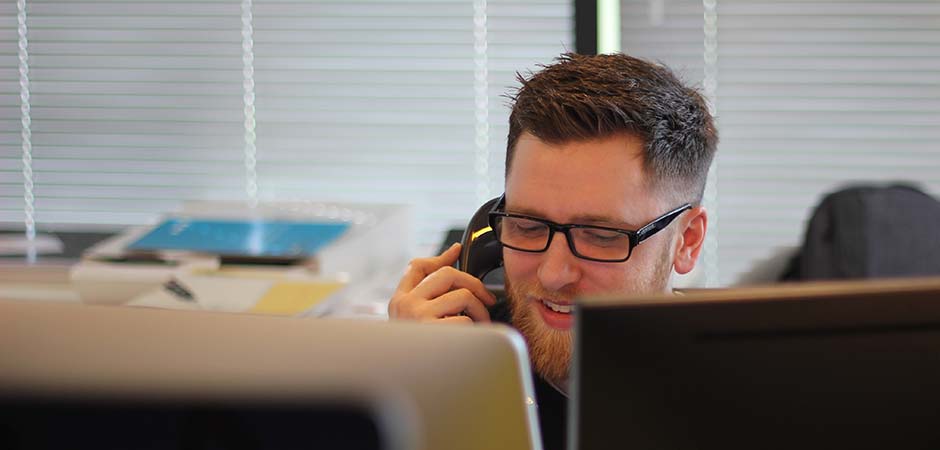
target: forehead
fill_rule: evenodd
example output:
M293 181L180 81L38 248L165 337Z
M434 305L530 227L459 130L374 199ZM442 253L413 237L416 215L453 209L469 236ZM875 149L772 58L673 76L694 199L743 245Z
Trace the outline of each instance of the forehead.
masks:
M600 139L553 144L546 143L525 132L517 141L511 167L506 179L507 208L540 215L554 221L572 221L580 217L604 217L618 223L637 224L644 222L660 208L658 199L652 195L643 165L644 145L642 139L624 134Z

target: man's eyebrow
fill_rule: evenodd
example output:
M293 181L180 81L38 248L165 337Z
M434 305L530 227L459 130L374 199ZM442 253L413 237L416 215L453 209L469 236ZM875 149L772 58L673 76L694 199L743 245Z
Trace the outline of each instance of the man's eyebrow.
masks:
M629 230L634 230L639 227L620 219L614 219L606 216L594 215L579 215L572 218L572 223L591 225L596 225Z
M615 219L608 216L588 214L573 216L570 221L565 223L603 226L622 229L631 230L637 229L641 225L632 224L619 219ZM546 218L546 215L534 209L528 208L510 208L507 206L506 211L510 213L524 215L539 218Z

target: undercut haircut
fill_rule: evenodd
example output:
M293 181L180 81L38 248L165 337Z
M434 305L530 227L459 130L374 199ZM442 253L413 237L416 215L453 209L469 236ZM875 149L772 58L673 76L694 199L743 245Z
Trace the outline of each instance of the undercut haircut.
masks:
M527 132L544 142L554 145L613 137L619 133L639 137L644 143L643 166L652 189L694 204L701 203L708 171L718 143L718 134L704 98L697 90L686 86L667 67L622 54L586 55L567 53L528 77L516 74L521 85L510 97L511 109L505 166L508 177L515 146L520 136Z

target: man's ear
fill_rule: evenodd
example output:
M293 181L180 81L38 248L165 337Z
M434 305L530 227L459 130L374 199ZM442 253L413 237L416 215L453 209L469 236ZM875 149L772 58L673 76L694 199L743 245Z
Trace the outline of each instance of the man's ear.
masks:
M682 226L676 243L677 249L673 263L675 271L680 274L685 274L691 271L695 265L704 243L707 226L707 215L706 210L701 205L688 211L680 222Z

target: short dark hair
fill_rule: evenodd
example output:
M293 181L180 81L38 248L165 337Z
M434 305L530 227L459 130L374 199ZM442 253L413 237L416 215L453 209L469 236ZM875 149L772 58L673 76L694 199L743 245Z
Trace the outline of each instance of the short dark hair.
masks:
M670 190L687 201L698 204L701 200L707 175L718 141L717 131L704 98L697 90L687 87L667 67L622 54L584 55L566 53L527 78L517 73L521 86L509 97L512 107L510 116L506 158L506 173L508 177L516 143L522 133L527 132L547 143L558 144L582 140L601 139L624 133L638 137L645 143L644 168L654 188Z

